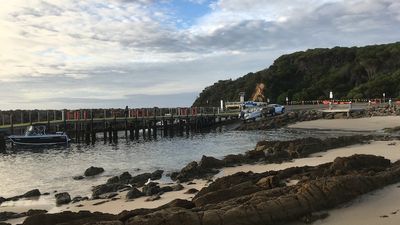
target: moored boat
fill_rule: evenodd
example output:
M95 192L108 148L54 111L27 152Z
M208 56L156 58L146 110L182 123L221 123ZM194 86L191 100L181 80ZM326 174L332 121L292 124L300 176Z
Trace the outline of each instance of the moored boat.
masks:
M70 140L66 133L64 132L58 132L50 134L46 134L46 126L44 125L35 125L33 126L29 126L26 130L24 135L12 135L8 137L13 144L20 145L34 145L32 146L51 145L57 145L68 144Z

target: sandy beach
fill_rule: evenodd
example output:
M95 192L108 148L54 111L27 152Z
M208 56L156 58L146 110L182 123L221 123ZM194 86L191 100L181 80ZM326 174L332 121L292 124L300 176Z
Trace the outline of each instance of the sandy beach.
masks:
M335 130L358 131L373 131L382 130L386 128L392 128L400 126L400 117L396 116L384 116L380 117L361 118L353 119L334 119L326 120L328 119L299 122L288 126L289 128L312 129Z

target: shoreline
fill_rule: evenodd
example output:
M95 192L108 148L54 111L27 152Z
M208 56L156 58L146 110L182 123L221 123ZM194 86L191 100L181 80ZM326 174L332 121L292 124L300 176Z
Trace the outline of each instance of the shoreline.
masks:
M391 160L393 162L400 159L400 151L397 152L394 150L400 146L400 141L374 141L368 144L360 144L339 148L331 149L324 152L320 152L312 154L305 158L300 158L287 162L267 164L246 164L229 167L221 168L219 173L212 177L212 181L217 178L224 177L240 172L244 172L251 171L256 173L260 173L271 170L275 171L290 168L301 166L316 166L325 163L331 162L337 157L341 157L350 156L354 154L367 154L380 155ZM159 200L148 202L144 201L147 197L138 198L132 201L125 201L125 196L128 191L120 192L116 200L112 200L106 203L94 206L94 204L105 200L93 200L85 201L54 208L48 208L49 213L56 213L64 211L70 211L77 212L81 210L97 211L102 212L116 214L124 210L131 210L141 208L156 208L178 198L187 200L191 200L196 194L184 194L184 192L190 188L194 188L200 190L208 185L208 182L204 180L195 180L196 185L190 185L184 184L185 189L180 191L164 193ZM21 212L25 209L31 209L29 202L24 200L27 207L12 206L6 207L0 206L0 211L9 211ZM378 127L382 130L388 127L382 127L383 123L376 123L374 128ZM21 219L7 221L15 224L22 222ZM308 124L304 125L298 129L307 129ZM44 209L39 207L33 207L36 209ZM325 122L318 121L320 124ZM385 119L393 119L389 117ZM367 129L371 129L370 125ZM373 131L371 130L363 130L366 131ZM381 152L376 152L377 149ZM40 203L40 199L39 201L35 203ZM84 205L80 207L76 206ZM400 119L396 117L399 121Z
M185 188L181 191L164 193L159 200L147 202L147 197L142 197L129 201L125 200L126 191L120 192L115 200L107 200L103 199L82 201L77 203L60 206L55 208L45 204L41 205L40 203L46 203L46 201L36 200L24 200L15 202L17 206L1 206L0 211L8 211L21 213L30 209L43 209L48 210L48 213L58 213L66 211L78 212L82 210L87 210L93 212L98 212L116 214L120 213L125 210L132 210L142 208L154 209L170 202L175 199L192 200L195 194L184 194L189 188L193 188L200 190L208 186L208 182L204 180L194 180L194 185L183 184ZM400 159L400 151L396 151L400 146L400 140L396 141L375 141L365 144L358 144L341 148L332 149L327 151L313 154L308 157L296 159L292 161L272 164L259 163L222 168L219 173L214 176L213 180L223 177L229 176L241 172L245 172L262 173L266 171L278 171L290 168L305 166L316 166L331 162L337 157L344 157L356 154L371 154L383 156L389 159L393 162ZM6 221L12 224L22 223L25 218L20 218ZM340 211L341 207L333 209L333 211L338 210L343 213L353 206L350 202L348 207L344 210ZM108 202L98 205L93 205L104 201ZM391 190L390 195L398 189ZM377 148L381 152L375 152ZM22 207L19 203L23 203ZM396 143L395 146L391 144ZM375 191L370 193L372 195ZM361 199L365 197L362 195ZM372 203L366 203L367 205Z

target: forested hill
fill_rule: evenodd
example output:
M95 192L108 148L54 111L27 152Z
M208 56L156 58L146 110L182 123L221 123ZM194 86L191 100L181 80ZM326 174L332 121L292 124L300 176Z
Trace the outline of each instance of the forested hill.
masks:
M314 49L281 56L267 69L254 73L250 73L236 80L229 80L219 81L211 86L204 89L194 103L194 106L218 106L221 99L228 101L238 101L240 92L246 92L246 99L251 97L257 83L265 83L264 95L273 102L284 102L287 96L292 100L296 101L322 99L327 99L331 90L334 92L335 98L380 98L384 92L389 97L395 98L400 97L400 42L391 44L377 45L351 48L337 47L330 49Z

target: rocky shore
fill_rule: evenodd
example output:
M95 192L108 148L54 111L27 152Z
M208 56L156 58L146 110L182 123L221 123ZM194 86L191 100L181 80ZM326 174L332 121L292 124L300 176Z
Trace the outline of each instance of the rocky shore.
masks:
M270 171L263 173L239 173L218 179L199 192L192 201L176 200L155 209L139 209L131 211L125 211L117 215L101 213L81 212L64 212L56 214L43 214L31 216L25 220L24 225L87 224L165 225L170 224L178 225L201 224L227 225L232 224L238 225L245 224L275 224L297 220L308 222L326 216L318 213L322 210L330 209L364 194L390 184L400 181L400 162L393 163L382 157L370 155L355 155L350 157L338 158L333 162L313 167L308 166L291 168L279 171Z

